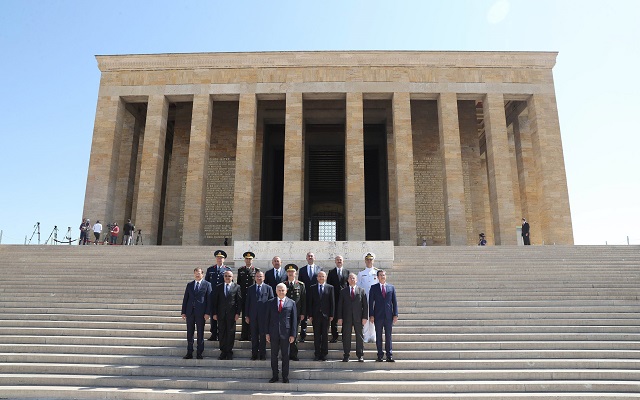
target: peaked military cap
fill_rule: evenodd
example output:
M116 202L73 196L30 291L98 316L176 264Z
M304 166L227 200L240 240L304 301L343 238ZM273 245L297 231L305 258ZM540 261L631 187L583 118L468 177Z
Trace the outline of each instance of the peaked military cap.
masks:
M364 255L364 259L375 259L375 253L371 252L368 252Z
M220 257L227 258L227 253L225 251L221 250L217 250L214 252L214 256L217 257L222 256Z
M243 258L248 258L252 259L255 258L255 254L253 252L249 251L248 251L244 253L243 254Z
M287 264L285 267L285 271L293 270L298 271L298 266L295 264Z

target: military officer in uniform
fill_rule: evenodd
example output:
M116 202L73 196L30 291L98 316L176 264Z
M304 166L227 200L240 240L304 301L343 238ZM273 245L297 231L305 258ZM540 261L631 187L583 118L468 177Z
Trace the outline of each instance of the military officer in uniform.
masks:
M215 297L217 288L218 285L224 283L224 274L226 271L230 271L230 268L223 264L227 256L226 252L222 250L217 250L213 253L216 259L216 264L208 268L205 274L205 280L211 284L212 288L211 298ZM211 335L207 341L214 341L218 340L218 322L212 318L210 331Z
M377 271L378 269L373 267L375 256L373 252L368 252L364 255L364 259L366 268L357 274L357 285L365 290L368 302L370 288L373 285L378 284ZM363 328L363 338L365 343L369 342L374 343L376 339L375 323L370 322L367 317L367 320Z
M238 271L237 283L241 289L242 298L247 299L247 291L250 286L254 284L256 269L253 265L253 261L255 257L255 253L248 251L242 254L246 265L239 268ZM240 337L240 341L250 341L250 328L245 319L245 310L243 307L242 324L242 328Z
M295 264L287 264L284 268L287 274L287 280L284 282L287 288L286 296L295 301L297 313L298 322L304 320L306 316L306 289L305 284L296 278L296 274L298 270L298 266ZM297 338L290 345L290 349L289 356L290 360L297 361L299 360L298 355L298 343Z

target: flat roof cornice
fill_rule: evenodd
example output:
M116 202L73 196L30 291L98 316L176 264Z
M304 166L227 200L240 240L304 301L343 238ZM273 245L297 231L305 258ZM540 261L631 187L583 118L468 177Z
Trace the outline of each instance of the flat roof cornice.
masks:
M281 52L176 53L125 55L97 55L98 67L103 72L135 70L179 70L202 69L257 68L318 67L347 67L370 66L384 67L403 66L427 66L437 68L514 68L552 69L555 64L558 52L503 52L485 51L479 52L457 51L287 51Z

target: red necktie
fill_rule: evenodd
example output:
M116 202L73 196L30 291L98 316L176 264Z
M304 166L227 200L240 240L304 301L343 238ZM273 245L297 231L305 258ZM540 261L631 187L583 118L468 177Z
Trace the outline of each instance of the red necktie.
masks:
M354 289L352 286L351 291L351 299L353 300L355 298Z
M278 312L281 312L282 310L283 304L283 300L281 300L280 299L279 304Z
M382 286L382 294L383 298L386 298L386 291L384 283Z

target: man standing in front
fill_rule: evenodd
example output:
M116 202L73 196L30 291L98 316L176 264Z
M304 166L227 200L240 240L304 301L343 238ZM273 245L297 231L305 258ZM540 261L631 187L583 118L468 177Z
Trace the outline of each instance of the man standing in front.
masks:
M357 281L356 274L350 273L348 280L349 286L342 290L337 310L336 317L343 328L342 333L343 348L344 354L342 361L348 363L350 356L352 328L355 332L356 338L356 353L359 362L364 362L363 353L364 355L363 326L368 321L368 305L365 290L356 285Z
M287 289L285 283L279 283L276 288L277 297L271 300L267 304L266 322L267 330L266 341L271 344L271 359L272 377L269 382L274 383L279 380L278 371L278 354L280 354L282 359L282 378L283 383L289 383L289 345L294 342L297 335L298 316L297 315L296 305L294 301L286 297Z
M131 220L132 219L128 219L124 226L123 230L124 232L123 244L126 245L131 245L132 243L132 236L135 229L135 227Z
M256 269L253 265L253 261L255 257L255 253L248 251L242 254L246 265L239 268L237 282L241 289L242 298L246 299L247 291L250 286L254 284ZM250 330L249 325L245 320L245 310L243 307L242 324L242 328L240 337L240 341L250 341Z
M245 322L249 324L252 347L252 353L251 360L266 360L266 333L267 331L265 323L266 315L266 303L274 297L272 288L264 282L264 273L258 269L255 270L255 284L249 287L247 291L247 295L245 299Z
M212 314L212 318L218 322L219 336L219 347L221 351L219 358L221 360L233 360L233 348L235 340L236 322L239 318L242 310L242 300L240 286L233 282L233 273L227 270L224 274L224 283L219 284L213 297Z
M328 333L330 324L334 317L335 304L334 289L332 285L326 283L326 273L320 270L317 275L317 284L311 286L308 291L309 304L308 307L308 318L313 327L315 355L314 361L325 361L328 354Z
M205 280L211 284L212 288L212 298L216 295L218 285L224 282L224 274L226 271L230 271L230 268L223 264L227 256L226 252L222 250L217 250L213 253L216 259L216 264L208 268L205 274ZM215 341L219 339L218 330L218 322L212 318L210 328L211 336L207 339L210 341Z
M287 264L284 269L286 270L287 276L287 280L284 282L287 288L287 296L295 302L297 314L300 321L304 320L306 316L307 298L307 292L305 284L296 279L296 273L298 269L297 265L293 264ZM289 356L291 360L298 361L298 342L296 339L291 345Z
M524 217L523 219L522 217L522 227L521 232L523 239L524 245L530 245L530 228L529 224Z
M379 284L372 286L369 293L369 318L370 322L375 324L376 334L377 357L376 362L383 362L382 337L383 328L385 335L385 349L387 362L394 362L392 347L392 326L397 322L398 316L398 310L395 287L390 284L386 284L386 272L379 269L377 273Z
M342 256L338 254L335 258L336 267L327 273L327 283L333 286L335 299L334 303L337 307L342 289L348 286L348 278L350 271L344 268L343 267L344 260ZM332 336L330 342L332 343L336 343L338 338L337 318L333 318L331 322L331 332Z
M197 359L203 359L204 343L204 332L205 322L211 314L209 298L212 292L211 285L203 279L203 273L202 268L198 267L194 269L194 281L188 283L184 293L181 312L182 319L186 320L187 328L187 354L182 358L187 359L193 359L194 330L197 329Z
M96 222L96 224L94 224L92 228L95 240L94 239L94 244L97 245L100 239L100 237L102 229L102 225L98 219Z
M311 252L307 252L306 257L307 265L299 269L298 279L303 282L307 290L307 305L309 302L309 295L308 288L317 283L317 273L323 269L315 264L315 255ZM300 337L299 342L303 343L306 339L307 331L307 317L305 314L305 318L301 320L300 327ZM306 315L306 309L305 312Z
M357 278L358 286L364 289L368 300L368 298L370 289L373 285L378 284L377 273L378 269L373 266L375 257L375 253L369 252L365 254L364 259L366 268L358 274ZM376 338L375 324L369 322L367 317L367 321L364 325L363 330L364 342L374 342Z
M275 256L272 260L273 269L268 270L265 274L265 283L272 287L275 294L277 284L284 282L286 279L286 274L283 268L281 268L282 262L281 257Z

